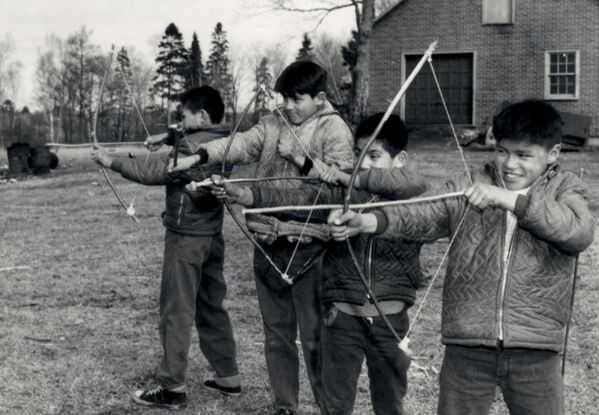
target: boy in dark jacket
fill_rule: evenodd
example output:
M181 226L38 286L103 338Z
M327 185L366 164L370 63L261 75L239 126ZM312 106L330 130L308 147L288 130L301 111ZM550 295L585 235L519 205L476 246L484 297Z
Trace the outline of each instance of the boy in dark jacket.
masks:
M178 409L186 406L185 375L192 328L194 323L199 335L200 348L216 373L215 378L204 381L206 388L231 396L240 395L240 382L236 359L236 350L230 319L223 305L226 289L223 273L224 246L222 233L223 215L223 204L207 191L194 193L193 199L185 190L185 185L192 180L200 180L220 170L216 168L173 173L167 171L168 161L174 157L174 152L157 154L144 159L113 159L103 151L96 151L92 156L97 163L118 172L127 179L146 185L163 185L166 189L166 208L163 214L163 224L166 229L163 268L160 297L160 315L159 332L164 353L156 375L159 386L151 390L138 390L133 395L134 401L142 405ZM220 125L224 112L223 102L219 92L207 85L187 92L181 96L183 135L179 137L169 136L159 137L161 141L173 144L176 139L181 141L175 148L183 155L192 154L202 144L226 135L229 130Z
M407 388L407 372L410 362L409 358L398 346L397 341L377 311L353 265L345 244L331 242L323 258L323 275L321 298L326 311L322 336L323 367L322 374L326 415L352 414L360 371L365 356L368 369L373 407L376 414L403 414L403 401ZM351 242L372 290L382 310L397 333L403 337L408 327L407 309L413 304L421 275L419 256L421 244L400 240L383 240L374 236L356 236ZM415 196L425 191L427 186L422 176L405 166L407 159L407 132L400 118L394 115L387 120L360 167L357 185L360 189L353 192L352 200L356 202L369 202L381 197L389 199L403 199ZM329 170L322 176L335 184L320 187L312 185L290 190L263 187L241 188L225 183L226 192L232 200L247 206L263 207L270 206L312 204L318 193L318 204L342 203L350 175L339 171ZM380 112L363 121L356 130L355 151L360 152L384 115ZM311 220L326 222L326 211L311 212ZM223 197L222 188L215 187L214 194Z
M498 384L511 415L561 415L565 414L563 378L560 374L560 354L563 350L565 330L570 313L576 255L590 245L593 239L594 223L586 199L586 187L575 174L561 171L557 162L561 146L561 118L551 106L540 101L528 100L505 107L494 120L493 131L497 141L494 162L475 173L472 184L464 180L448 181L445 188L449 192L465 189L465 198L451 198L420 205L390 207L374 213L365 214L332 212L329 219L334 237L340 239L358 233L381 233L381 237L402 237L429 242L442 237L453 238L443 292L442 340L446 347L440 379L439 415L483 415L489 413Z
M279 76L274 89L285 98L282 110L266 116L249 130L238 134L232 142L226 161L231 164L255 163L255 178L305 175L312 171L325 171L333 167L342 168L350 167L353 159L351 131L326 97L327 72L316 63L304 60L292 63ZM264 349L271 388L274 394L275 413L281 415L294 414L298 406L299 382L299 356L296 340L298 331L311 387L317 404L322 407L320 335L322 316L319 293L322 266L319 260L303 272L303 277L291 285L284 281L282 276L259 250L254 249L254 272L258 299L264 327L265 341ZM309 262L321 249L322 244L315 241L299 244L286 236L260 243L263 249L276 266L293 276L297 275L305 262ZM173 170L182 170L196 164L218 166L225 156L229 138L203 144L194 156L182 158ZM301 187L299 181L281 180L271 183L284 189Z

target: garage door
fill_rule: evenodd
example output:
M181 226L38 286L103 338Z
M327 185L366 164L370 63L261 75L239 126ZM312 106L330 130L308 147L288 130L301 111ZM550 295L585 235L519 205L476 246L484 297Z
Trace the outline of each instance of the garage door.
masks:
M471 124L473 116L473 53L463 54L433 54L433 65L454 124ZM447 124L447 119L441 101L430 67L427 62L406 93L405 112L405 121L410 124ZM412 71L423 55L406 55L406 75Z

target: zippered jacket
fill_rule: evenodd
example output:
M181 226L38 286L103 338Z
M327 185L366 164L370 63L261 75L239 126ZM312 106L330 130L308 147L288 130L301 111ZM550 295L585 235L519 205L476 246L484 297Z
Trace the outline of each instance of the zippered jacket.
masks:
M168 173L167 168L169 160L173 155L172 150L170 154L166 152L151 154L146 161L145 156L132 159L115 159L111 165L111 169L120 173L124 178L144 185L165 186L166 196L166 206L162 216L164 226L171 231L187 235L198 236L209 236L217 234L222 231L223 205L210 192L208 188L191 193L185 191L185 187L191 180L200 181L214 174L220 174L221 165L207 166L197 166L187 171ZM182 137L178 153L185 155L190 155L202 144L223 136L228 133L228 129L201 130Z
M395 300L404 301L408 306L413 304L417 288L422 275L419 256L422 243L406 241L401 239L381 239L374 236L357 235L350 240L364 272L377 299L381 301ZM321 298L323 303L342 302L363 305L368 301L366 291L352 262L346 244L330 240L327 251L323 258L323 275ZM378 169L374 168L360 174L363 190L352 191L352 202L373 202L373 194L390 199L406 199L424 192L427 188L427 183L422 176L407 168L397 169ZM314 204L318 194L317 204L342 203L345 195L345 187L327 184L321 185L306 185L298 189L282 189L266 187L253 187L254 206L309 205ZM326 222L328 210L313 210L310 218L311 222ZM305 213L301 216L297 214L289 213L286 218L305 222Z
M565 330L571 307L572 282L576 256L593 242L594 222L587 204L585 186L575 174L561 171L555 163L531 187L526 195L518 196L515 211L517 222L507 266L504 273L503 249L506 230L506 211L498 208L478 209L468 205L464 197L446 199L423 204L389 207L382 209L388 221L382 237L394 238L398 236L425 242L445 237L455 238L450 250L443 292L442 321L442 341L446 344L495 347L501 334L504 347L541 349L562 352ZM488 165L474 175L474 181L503 187L503 183L494 166ZM444 189L435 191L436 194L463 190L470 185L465 178L446 182ZM460 221L464 221L458 233L454 234Z
M231 144L227 162L232 165L256 163L254 177L259 178L289 176L299 176L300 168L279 155L278 148L279 140L288 139L292 140L298 153L306 157L306 150L313 160L317 159L328 165L343 169L351 168L354 156L352 134L346 123L327 100L323 108L299 125L288 127L279 114L272 114L261 118L259 122L246 132L237 133ZM208 154L208 165L222 162L228 141L227 137L201 146ZM303 184L298 181L285 180L271 182L272 186L289 188L294 187L299 187Z

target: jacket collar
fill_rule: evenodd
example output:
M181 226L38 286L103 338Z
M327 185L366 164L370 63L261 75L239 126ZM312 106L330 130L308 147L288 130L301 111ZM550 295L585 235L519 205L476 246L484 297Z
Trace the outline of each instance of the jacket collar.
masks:
M298 126L304 125L315 119L325 116L336 114L340 114L338 112L327 99L319 110L307 118L300 124ZM283 116L287 120L289 119L285 115L284 111L281 108L279 116Z

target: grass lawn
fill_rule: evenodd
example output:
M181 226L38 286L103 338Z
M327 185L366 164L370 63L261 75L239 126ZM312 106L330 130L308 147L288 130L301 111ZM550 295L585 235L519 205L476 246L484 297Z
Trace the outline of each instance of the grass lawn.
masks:
M125 215L86 151L60 149L58 153L61 166L46 177L34 177L0 185L0 351L0 414L30 415L53 414L158 414L162 411L143 409L131 402L130 394L135 388L154 385L153 376L161 355L158 333L158 297L164 233L160 217L164 202L164 189L145 187L130 183L111 173L118 188L128 201L136 196L136 207L141 223L137 224ZM225 223L226 253L225 273L229 289L227 304L234 326L244 391L240 398L222 399L201 388L202 380L212 375L195 342L191 347L188 381L191 402L181 414L266 414L271 412L271 399L263 354L263 333L255 293L251 262L252 247L228 216ZM596 240L580 257L577 295L570 337L565 378L568 414L596 414L599 400L599 280L594 272L593 258L599 257L599 244ZM410 387L406 402L409 415L434 414L438 391L437 378L443 349L440 343L440 279L435 285L412 336L411 347L415 354L410 373ZM452 177L464 171L454 147L440 144L436 146L412 146L411 152L413 163L425 172L438 177ZM573 170L586 169L584 180L589 184L591 208L599 219L599 152L562 153L564 167ZM447 240L424 247L422 261L430 274L434 271L447 245ZM354 414L371 414L367 375L362 372ZM306 375L302 372L300 414L316 414ZM491 156L489 152L465 152L468 162L475 165ZM508 414L499 398L491 413ZM6 163L6 154L1 151L0 166Z

